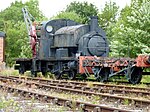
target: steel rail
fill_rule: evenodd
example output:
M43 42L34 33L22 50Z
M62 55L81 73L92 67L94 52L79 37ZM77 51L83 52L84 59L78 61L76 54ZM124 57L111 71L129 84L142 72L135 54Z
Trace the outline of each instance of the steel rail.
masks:
M9 79L9 81L12 80L14 82L20 83L24 83L31 86L32 85L34 85L41 88L48 89L52 89L66 91L77 93L82 94L90 95L94 95L101 96L102 98L114 100L116 99L120 102L122 102L126 100L128 100L130 102L135 104L136 105L150 105L150 100L146 100L135 98L133 98L122 96L111 95L111 94L98 93L87 91L76 89L72 89L64 87L54 86L49 85L45 84L43 84L35 82L30 82L23 80L25 81L18 79ZM1 78L0 79L1 80L2 80L6 82L8 81L8 80Z
M92 90L96 89L95 90L95 91L104 89L109 90L107 89L114 91L112 92L116 92L131 93L132 92L136 94L150 95L150 88L138 87L134 87L122 85L105 84L100 83L98 84L94 83L93 82L92 87L93 85ZM15 76L11 76L9 77L18 78L32 80L38 81L38 82L42 83L46 83L52 85L56 85L57 83L57 86L66 86L71 88L72 85L75 88L81 89L84 85L84 89L91 89L90 87L86 87L88 86L88 82L80 82L70 81L56 80L52 80L39 78L35 78L27 77L28 78ZM65 85L62 85L63 84Z
M50 102L54 102L53 103L58 105L65 106L72 108L74 108L74 106L79 108L80 110L90 112L133 112L133 110L117 109L119 108L105 106L94 104L78 101L74 101L63 98L56 97L48 95L47 95L40 93L35 92L23 89L13 87L0 84L0 88L1 88L10 92L17 92L17 93L22 95L24 96L33 97L42 101Z

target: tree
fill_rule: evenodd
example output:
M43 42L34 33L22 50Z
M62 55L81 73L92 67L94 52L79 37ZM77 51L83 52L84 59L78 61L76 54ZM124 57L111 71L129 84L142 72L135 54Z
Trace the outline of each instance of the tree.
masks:
M113 2L109 1L111 2L106 2L104 9L98 14L99 21L99 25L105 30L110 46L111 50L113 46L111 45L113 38L112 38L114 34L114 32L112 30L116 24L119 11L118 9L120 8L115 4L117 3Z
M115 2L113 2L109 1L111 2L106 2L105 7L104 8L98 16L99 16L99 22L102 27L106 29L107 27L107 25L108 27L110 23L115 23L116 21L117 16L119 7L117 6Z
M121 16L118 21L115 27L112 29L114 33L113 38L115 40L113 40L111 45L115 46L119 46L117 50L116 48L116 53L120 51L122 56L126 56L135 57L139 54L145 54L145 53L149 54L150 52L150 39L149 41L150 35L150 27L149 29L150 23L150 11L149 13L150 7L150 1L148 0L134 0L131 2L131 6L123 10ZM123 14L129 15L125 18Z
M12 22L23 21L24 21L23 16L22 9L23 7L27 7L27 8L29 11L33 16L34 18L35 16L36 20L42 20L40 19L44 17L42 13L39 9L39 5L38 0L30 0L30 1L23 3L21 2L23 1L16 1L13 3L11 3L11 6L0 12L0 18L3 18L4 21L11 20Z
M78 14L82 19L82 23L87 23L89 21L89 17L91 16L95 16L98 15L98 8L94 5L90 3L89 5L88 2L82 2L84 3L73 1L75 2L71 2L69 6L68 4L66 11L69 12L74 12Z
M77 14L74 12L65 12L63 11L61 12L54 17L51 18L54 19L62 19L63 18L64 19L68 19L73 20L80 23L82 22L82 18Z
M0 12L0 30L5 31L7 36L6 39L6 61L7 65L12 66L14 62L14 59L20 57L31 57L31 51L28 39L28 35L26 29L26 27L24 21L22 10L23 7L27 7L27 8L32 15L37 19L35 20L40 20L44 17L42 13L39 9L38 1L36 0L31 0L25 3L20 2L22 1L17 1L13 3L11 3L11 6Z

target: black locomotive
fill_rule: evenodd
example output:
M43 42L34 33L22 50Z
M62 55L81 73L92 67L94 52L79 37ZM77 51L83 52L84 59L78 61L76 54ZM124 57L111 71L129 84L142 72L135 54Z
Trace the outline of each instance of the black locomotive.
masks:
M98 25L98 20L97 16L93 16L90 20L89 24L81 24L71 20L67 19L60 19L52 20L45 22L43 22L40 28L36 26L35 25L36 29L33 30L33 26L32 29L31 40L35 41L31 41L33 53L33 58L29 59L22 59L20 58L16 60L16 63L15 68L19 70L19 73L23 74L25 71L30 70L32 74L36 76L37 72L42 72L42 74L46 74L44 73L49 72L55 74L56 79L60 79L63 74L67 74L68 79L74 79L77 73L79 73L79 57L82 56L97 56L106 57L108 54L109 50L108 43L107 41L105 32ZM35 32L36 34L33 33Z

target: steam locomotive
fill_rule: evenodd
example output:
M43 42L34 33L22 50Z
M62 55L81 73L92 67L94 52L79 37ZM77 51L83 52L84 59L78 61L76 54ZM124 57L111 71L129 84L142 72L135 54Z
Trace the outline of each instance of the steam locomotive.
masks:
M79 72L78 69L79 66L78 63L79 56L99 56L106 57L108 54L109 50L105 32L98 25L98 19L95 15L95 17L91 17L90 23L88 25L82 24L80 24L74 21L67 19L63 19L51 20L47 22L43 22L41 27L40 30L40 35L38 35L38 40L39 46L37 52L33 51L34 58L30 59L17 59L15 64L19 64L18 69L16 65L16 67L22 75L26 70L31 70L32 74L36 75L37 72L41 72L44 74L49 71L55 74L55 75L57 79L61 78L61 75L65 73L68 74L68 78L70 79L74 79L76 74ZM32 43L34 47L32 49L35 47L33 41Z
M36 76L37 72L41 72L44 76L48 71L54 74L56 79L61 79L64 75L70 79L75 79L77 73L87 78L90 74L94 74L95 78L100 81L107 81L111 77L115 75L126 75L128 81L134 84L139 83L142 77L143 69L144 68L150 67L150 55L140 55L136 59L122 58L108 58L109 47L105 32L103 30L98 24L98 17L96 16L91 17L89 24L81 24L71 20L67 19L57 19L44 22L39 26L35 24L30 23L30 18L25 18L29 15L24 8L24 17L26 22L29 22L29 27L26 28L29 32L30 39L33 57L34 58L20 58L16 60L15 69L19 70L19 73L22 74L27 71L31 71L32 75Z

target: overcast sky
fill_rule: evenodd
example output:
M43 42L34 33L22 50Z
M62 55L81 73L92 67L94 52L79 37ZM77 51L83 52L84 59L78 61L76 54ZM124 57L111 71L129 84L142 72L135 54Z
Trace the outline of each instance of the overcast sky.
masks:
M88 1L86 2L92 3L100 10L104 8L105 2L113 1L116 2L119 7L120 5L120 8L122 8L126 5L129 5L131 0L39 0L39 5L40 9L44 14L45 16L49 18L55 15L66 8L66 6L70 4L70 2L77 1L83 2L84 1ZM13 2L17 0L0 0L0 11L3 10L9 6L11 5L9 4ZM18 0L16 1L21 1L25 2L26 1L30 1L28 0Z

